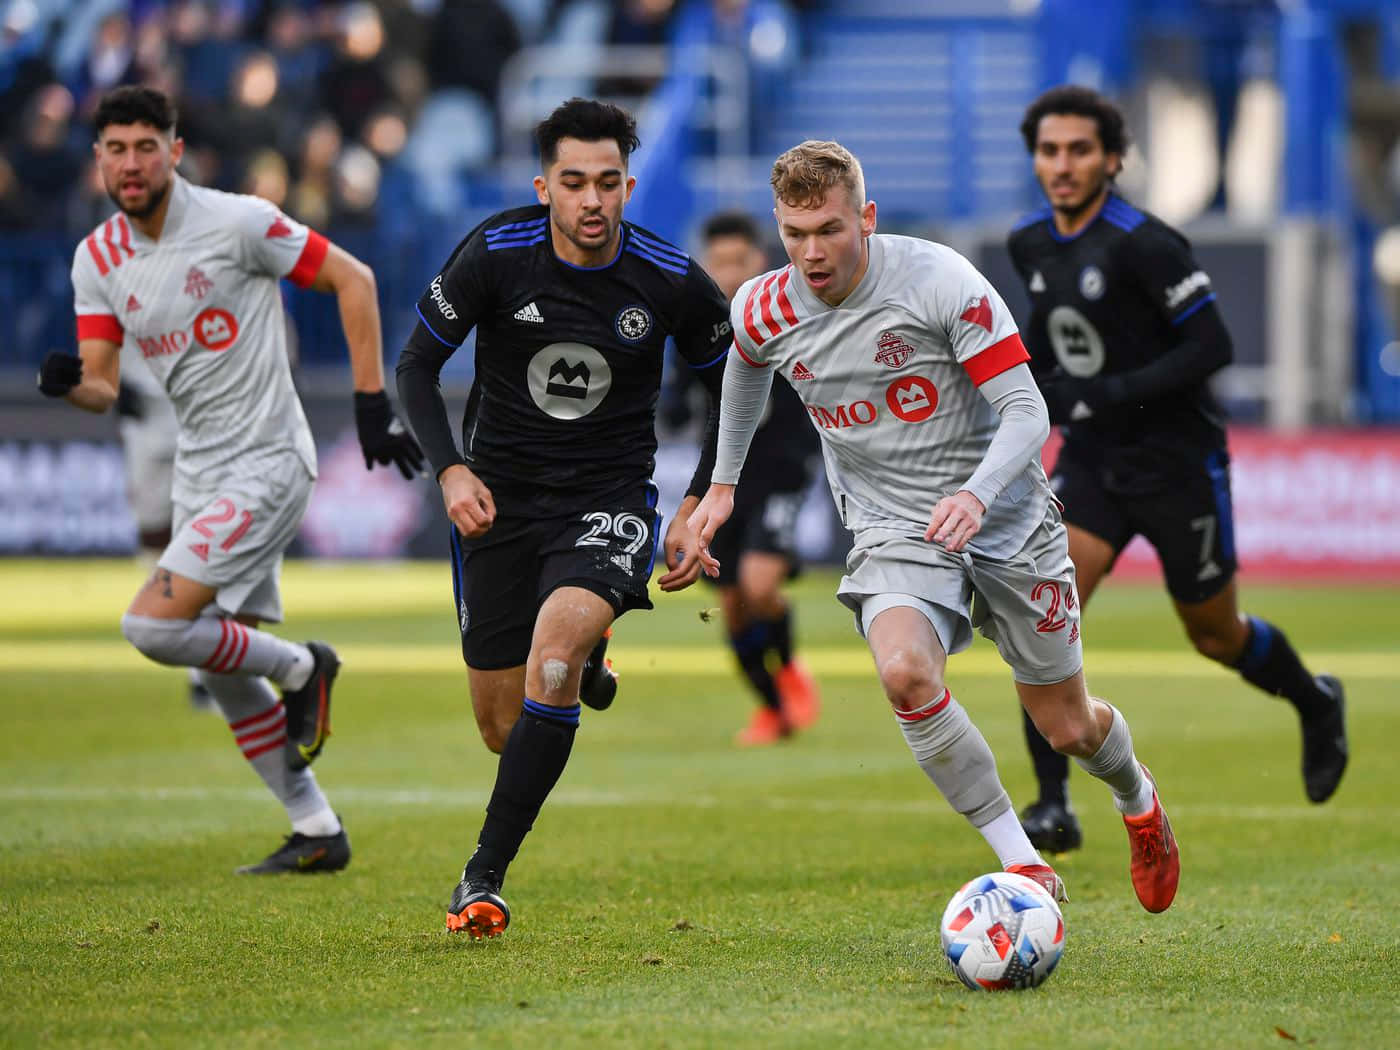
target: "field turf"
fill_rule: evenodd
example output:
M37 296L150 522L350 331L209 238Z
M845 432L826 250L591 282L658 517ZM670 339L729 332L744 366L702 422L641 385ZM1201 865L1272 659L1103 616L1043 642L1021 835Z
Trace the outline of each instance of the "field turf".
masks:
M1084 623L1090 686L1122 707L1160 784L1182 847L1184 875L1175 907L1156 917L1138 908L1127 877L1127 841L1106 791L1076 770L1073 785L1087 846L1057 862L1069 886L1066 957L1049 983L1034 992L993 995L965 991L940 958L937 920L949 894L996 862L977 834L950 811L910 759L828 573L809 573L797 589L800 644L824 688L825 716L812 731L773 750L738 751L730 743L750 708L714 624L701 621L713 592L697 588L620 621L612 647L622 686L613 710L585 713L572 760L505 886L515 918L505 938L480 944L443 932L444 904L472 845L496 765L475 734L461 666L445 566L287 566L288 637L330 639L343 654L332 739L315 769L353 838L354 863L338 876L250 879L231 871L276 847L285 823L216 717L187 710L182 673L149 665L121 641L116 622L141 573L129 562L0 562L0 1046L803 1047L1151 1047L1375 1046L1400 1044L1400 631L1394 589L1248 588L1249 610L1283 625L1313 667L1346 680L1354 758L1337 797L1321 808L1304 800L1293 713L1189 652L1159 587L1108 583ZM1008 675L983 641L951 662L950 684L989 738L1018 806L1032 788Z

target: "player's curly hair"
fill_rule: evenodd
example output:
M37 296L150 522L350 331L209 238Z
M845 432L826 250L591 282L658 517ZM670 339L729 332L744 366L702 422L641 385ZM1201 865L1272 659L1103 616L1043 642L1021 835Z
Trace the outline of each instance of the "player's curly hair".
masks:
M831 189L839 185L848 192L855 207L859 209L865 205L865 187L862 167L856 157L836 141L807 140L781 154L775 162L770 177L770 183L776 198L789 206L809 208L819 206Z
M1101 145L1106 153L1125 154L1129 141L1122 112L1115 104L1093 89L1078 85L1062 85L1047 90L1031 103L1027 109L1020 126L1020 131L1028 152L1035 154L1040 120L1047 115L1070 115L1086 117L1095 121Z
M615 105L596 100L574 97L558 106L551 114L536 126L535 135L542 167L547 169L556 161L558 142L565 137L591 142L613 139L617 143L624 165L640 143L636 131L636 121L627 111Z
M149 125L164 133L169 133L174 129L177 119L177 109L169 97L159 90L139 85L122 85L104 94L100 100L94 118L95 131L100 135L103 129L111 124L126 125L141 123Z

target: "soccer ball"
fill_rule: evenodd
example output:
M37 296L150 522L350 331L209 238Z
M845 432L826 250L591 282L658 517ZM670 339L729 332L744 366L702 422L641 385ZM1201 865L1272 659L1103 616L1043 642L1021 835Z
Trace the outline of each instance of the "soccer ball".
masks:
M999 871L973 878L954 894L941 917L941 933L944 952L956 976L971 989L994 990L1031 988L1040 984L1053 972L1062 955L1065 943L1063 917L1053 897L1038 883L1025 876Z

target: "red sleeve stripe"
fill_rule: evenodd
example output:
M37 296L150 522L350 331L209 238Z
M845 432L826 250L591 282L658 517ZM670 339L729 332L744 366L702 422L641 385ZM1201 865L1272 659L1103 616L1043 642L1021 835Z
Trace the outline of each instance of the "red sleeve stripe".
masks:
M309 230L306 243L293 269L287 274L287 278L300 287L308 287L316 278L327 254L329 246L327 239L313 230Z
M101 339L121 345L123 338L123 327L114 315L89 314L87 315L78 315L76 319L76 333L79 342L88 339Z
M755 345L760 345L765 340L760 334L754 322L754 304L761 286L759 283L755 283L746 299L744 311L744 327Z
M767 363L763 363L757 362L750 358L744 351L737 338L734 340L734 346L743 360L752 367L760 368L761 367L768 367Z
M778 281L776 299L783 316L789 326L797 325L798 320L785 291L791 275L791 267L787 267L782 273Z
M106 245L109 254L114 267L121 265L122 259L121 254L114 241L113 220L109 218L104 225L103 230L103 240Z
M98 269L101 276L106 276L109 272L109 268L98 247L95 233L90 235L85 239L85 243Z
M773 300L773 290L777 282L777 274L765 283L759 298L759 306L763 322L771 336L779 333L781 329L774 317L771 307Z
M134 256L134 250L131 245L130 228L128 223L124 214L118 216L118 223L120 231L120 247L125 252L128 257Z
M1019 364L1031 360L1018 334L1014 333L981 351L962 365L974 384L980 385Z

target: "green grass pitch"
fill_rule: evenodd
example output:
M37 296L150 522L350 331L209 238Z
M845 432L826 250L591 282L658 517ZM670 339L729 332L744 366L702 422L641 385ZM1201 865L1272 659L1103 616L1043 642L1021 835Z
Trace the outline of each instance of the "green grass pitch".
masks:
M142 575L132 563L0 562L0 1046L803 1047L1156 1047L1375 1046L1400 1044L1400 611L1394 589L1245 588L1249 610L1280 623L1315 669L1338 672L1347 683L1353 760L1337 797L1321 808L1306 803L1298 771L1299 740L1292 711L1189 652L1160 587L1108 582L1085 617L1090 686L1125 710L1174 820L1185 868L1172 910L1150 917L1137 906L1127 876L1127 841L1106 791L1077 770L1072 779L1087 845L1056 863L1069 885L1066 956L1052 980L1034 992L988 995L963 990L940 957L937 923L946 899L965 879L996 866L981 838L948 808L910 759L828 573L809 573L795 590L800 643L824 690L825 714L814 730L773 750L736 751L730 738L751 710L714 624L700 619L714 594L698 587L620 621L613 648L622 688L612 711L586 712L571 763L508 878L513 926L499 941L476 943L443 932L444 905L476 834L496 765L475 734L459 656L446 566L287 566L288 637L326 637L343 653L332 739L315 769L353 838L354 863L340 876L249 879L231 871L277 846L284 818L240 757L220 719L187 710L182 673L149 665L122 643L116 621ZM950 684L989 739L1018 806L1032 788L1008 675L981 640L950 663Z

